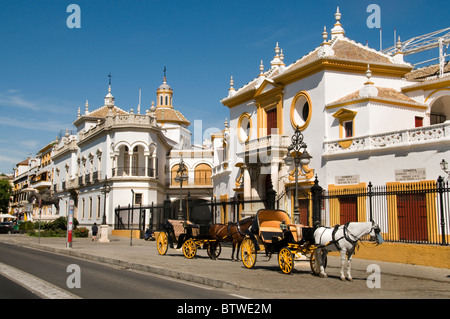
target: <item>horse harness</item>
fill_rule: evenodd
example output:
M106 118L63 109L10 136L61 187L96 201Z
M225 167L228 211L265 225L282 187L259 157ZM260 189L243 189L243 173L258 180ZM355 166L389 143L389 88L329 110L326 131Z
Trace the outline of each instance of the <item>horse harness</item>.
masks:
M359 239L354 239L350 238L350 236L355 237L349 232L348 227L349 223L346 223L343 227L343 234L341 237L337 238L336 239L336 234L339 229L342 225L336 225L333 230L332 233L332 243L336 246L338 250L341 250L341 248L339 244L339 240L344 239L351 243L354 247L356 245ZM321 236L322 237L325 232L326 231L324 231Z

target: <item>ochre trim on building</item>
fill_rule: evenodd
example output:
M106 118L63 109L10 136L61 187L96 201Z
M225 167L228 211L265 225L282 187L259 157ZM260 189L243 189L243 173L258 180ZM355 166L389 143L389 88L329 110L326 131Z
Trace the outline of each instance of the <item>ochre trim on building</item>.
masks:
M296 129L298 125L300 130L303 131L307 128L311 120L313 108L310 96L306 91L300 91L295 95L293 100L291 104L290 113L290 119L292 127ZM303 124L301 126L300 124L295 122L295 118L294 114L295 110L295 106L297 101L300 97L305 97L308 103L309 107L309 113L307 118Z
M246 112L242 114L241 115L238 120L237 127L237 132L238 138L241 143L243 143L249 140L251 136L253 128L252 120L251 119L251 115L248 113ZM248 118L250 126L250 127L247 138L245 140L241 135L241 127L242 121L244 118Z

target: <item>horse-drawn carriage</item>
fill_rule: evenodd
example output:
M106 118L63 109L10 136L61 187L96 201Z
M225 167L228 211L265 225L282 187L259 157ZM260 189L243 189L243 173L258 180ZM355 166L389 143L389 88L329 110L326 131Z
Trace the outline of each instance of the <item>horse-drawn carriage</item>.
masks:
M314 241L314 228L301 225L291 224L290 219L286 212L279 210L259 210L255 217L251 229L247 232L247 236L243 241L241 247L241 258L243 263L246 268L253 268L257 259L257 253L264 250L269 259L273 253L278 253L278 260L279 266L282 272L287 274L291 273L294 267L294 260L299 259L302 254L310 258L310 263L311 269L315 274L319 273L320 269L316 261Z
M219 241L209 235L208 230L205 226L194 224L192 222L184 220L175 220L169 219L164 223L162 225L162 229L157 236L156 241L158 253L164 256L167 252L169 247L178 249L182 248L183 253L186 258L190 259L196 256L198 248L206 249L208 255L211 259L215 259L221 254L221 246Z
M283 210L259 210L254 219L253 223L241 245L241 255L243 264L247 268L253 268L257 259L257 253L264 250L269 257L274 253L278 253L278 261L281 271L287 274L291 273L294 267L294 261L303 255L309 258L312 272L316 275L326 277L325 269L327 264L327 252L332 251L339 251L341 256L341 280L345 280L344 269L345 256L348 256L347 278L351 281L350 264L352 255L358 242L363 236L368 235L376 240L377 244L383 243L379 227L374 221L366 222L353 222L332 227L325 227L321 226L316 228L295 224L291 224L289 216Z

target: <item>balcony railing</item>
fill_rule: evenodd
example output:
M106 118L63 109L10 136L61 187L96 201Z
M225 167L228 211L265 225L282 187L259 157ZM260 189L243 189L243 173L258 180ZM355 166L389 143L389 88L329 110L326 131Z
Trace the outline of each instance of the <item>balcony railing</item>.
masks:
M438 143L446 140L450 140L450 121L445 122L445 123L411 129L388 132L380 134L368 135L352 138L328 141L324 142L324 155L335 155L356 152L379 150L393 148L398 148L423 145L433 143Z
M290 144L290 140L289 136L279 135L274 135L274 134L251 140L245 142L243 149L244 152L237 155L241 156L245 154L261 154L263 155L269 151L273 154L275 152L286 152Z
M131 169L128 167L118 167L112 169L112 177L130 177L128 176L137 177L149 177L153 178L157 177L156 173L156 169L151 168L139 167L132 167Z
M183 184L183 188L202 187L212 187L212 178L210 177L205 177L201 178L188 178L188 180L184 181ZM176 182L176 181L172 179L170 185L171 188L179 188L180 186L179 182Z

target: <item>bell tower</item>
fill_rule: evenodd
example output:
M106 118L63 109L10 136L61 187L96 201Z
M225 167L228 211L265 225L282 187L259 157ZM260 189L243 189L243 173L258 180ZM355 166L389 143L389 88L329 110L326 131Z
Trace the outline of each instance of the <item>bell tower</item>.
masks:
M168 107L173 108L172 98L173 96L173 91L171 87L167 84L166 77L166 68L164 65L164 73L163 84L160 85L156 93L157 93L157 108L160 107Z

